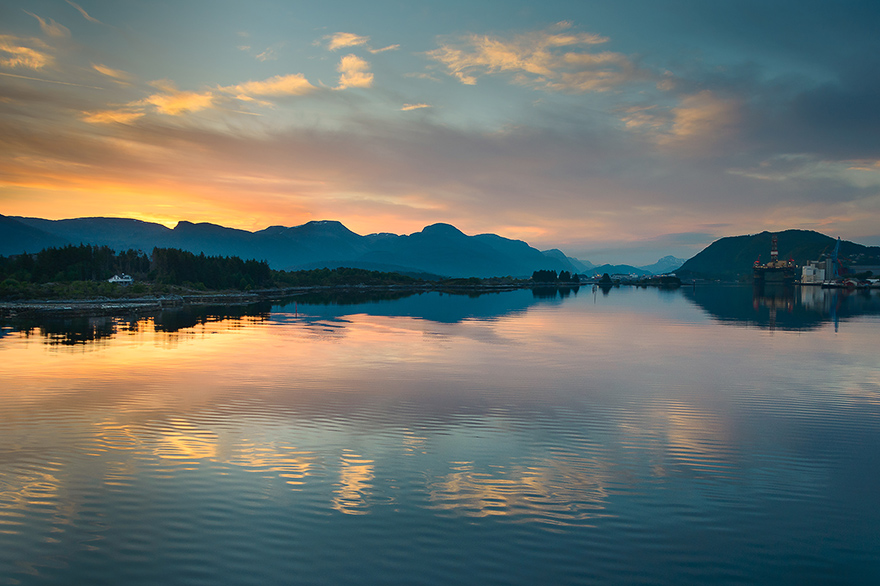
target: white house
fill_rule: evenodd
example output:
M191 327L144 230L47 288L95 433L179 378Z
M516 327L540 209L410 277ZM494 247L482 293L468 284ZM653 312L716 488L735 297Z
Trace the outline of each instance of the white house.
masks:
M122 275L115 275L108 280L108 282L113 283L117 283L121 284L126 285L133 283L133 278L125 273L120 274Z

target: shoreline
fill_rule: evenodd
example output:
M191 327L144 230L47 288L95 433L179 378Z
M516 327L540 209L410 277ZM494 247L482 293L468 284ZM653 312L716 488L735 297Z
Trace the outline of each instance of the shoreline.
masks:
M123 299L96 298L84 299L61 299L55 300L41 299L0 301L0 318L7 318L42 316L100 316L129 315L133 313L147 313L189 306L223 305L230 306L247 305L316 293L345 292L405 292L418 293L434 291L448 292L483 292L487 293L548 286L544 284L524 283L509 283L505 284L476 284L362 285L347 285L309 286L258 290L247 292L215 292L157 296Z

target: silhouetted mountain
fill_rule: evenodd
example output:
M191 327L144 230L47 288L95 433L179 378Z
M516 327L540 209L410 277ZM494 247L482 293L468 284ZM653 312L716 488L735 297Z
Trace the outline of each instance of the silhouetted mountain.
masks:
M133 219L92 217L60 220L48 220L36 218L18 218L14 218L22 223L65 240L62 244L73 244L106 245L117 251L132 249L139 249L148 252L159 243L170 237L173 231L162 225ZM27 242L27 252L37 252L44 247L35 242Z
M7 256L15 255L27 252L35 252L50 247L59 247L71 243L66 239L59 235L48 232L37 227L26 224L18 219L0 215L0 255Z
M686 262L686 259L682 259L671 256L665 256L653 264L640 267L643 270L647 271L651 274L664 274L674 272Z
M585 261L565 255L560 249L551 249L541 252L546 256L559 260L562 262L568 262L572 268L568 270L573 273L583 273L591 269L594 265L588 261Z
M763 262L770 261L771 239L773 233L765 231L757 234L721 238L687 261L676 273L679 277L730 280L746 278L751 275L754 264L759 259ZM800 266L831 252L837 240L814 231L798 230L787 230L775 233L778 238L779 259L792 259ZM861 259L880 258L880 247L869 247L847 241L842 241L839 253L841 258Z
M408 236L383 233L364 236L356 234L337 221L314 221L295 227L274 226L255 232L229 228L213 224L182 221L172 230L162 225L122 218L84 218L56 221L33 218L3 218L9 229L3 231L4 254L36 252L48 246L62 246L69 243L79 244L106 245L116 250L137 249L150 253L154 247L175 248L211 256L236 256L246 259L266 260L274 269L293 269L348 266L373 270L389 270L411 274L428 274L454 277L527 276L537 270L575 270L569 259L545 255L525 242L488 234L469 236L449 224L435 224Z

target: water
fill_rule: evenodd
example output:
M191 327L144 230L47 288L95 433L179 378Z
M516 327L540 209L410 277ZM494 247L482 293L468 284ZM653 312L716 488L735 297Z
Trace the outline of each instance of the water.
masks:
M863 584L880 582L880 358L880 292L846 294L818 289L755 293L750 288L614 289L606 293L582 288L577 294L519 291L473 297L432 293L394 299L345 299L342 305L304 297L283 305L185 310L140 319L90 318L6 323L0 338L0 584L609 584Z

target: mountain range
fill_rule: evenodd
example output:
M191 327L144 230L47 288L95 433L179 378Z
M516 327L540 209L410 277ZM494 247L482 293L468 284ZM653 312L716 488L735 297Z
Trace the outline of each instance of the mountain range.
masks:
M181 249L208 255L236 256L246 259L266 260L273 269L293 270L342 266L412 274L454 277L529 276L537 270L580 272L588 265L555 249L544 253L522 241L504 238L494 234L466 235L450 224L437 223L410 235L380 233L363 236L353 232L337 221L312 221L297 227L272 226L263 230L252 232L206 223L179 222L172 230L160 224L125 218L82 218L61 220L0 216L0 255L32 253L47 247L74 244L106 245L116 250L138 249L149 253L154 247Z
M494 234L466 235L452 225L439 223L408 235L377 233L364 236L356 234L337 221L312 221L296 227L274 226L254 232L205 223L180 222L172 229L160 224L125 218L83 218L55 220L0 215L0 255L6 256L72 244L106 245L117 251L133 249L149 252L155 247L182 249L196 253L264 260L274 269L293 270L344 266L425 276L466 277L516 276L525 278L538 270L566 271L588 275L625 274L648 275L674 272L681 277L734 280L750 275L754 262L760 258L769 261L771 232L721 238L688 260L667 256L648 266L598 265L571 257L557 249L541 251L522 241L505 238ZM777 233L780 258L792 258L799 266L830 253L837 240L818 232L803 230L787 230ZM870 247L841 240L840 256L854 264L880 264L880 247Z
M585 270L580 271L588 276L600 276L606 273L610 275L618 274L644 276L653 275L665 274L674 272L686 262L686 259L677 258L670 255L662 258L653 264L640 267L625 264L619 265L605 264L596 266L592 266Z

